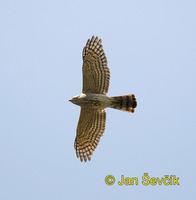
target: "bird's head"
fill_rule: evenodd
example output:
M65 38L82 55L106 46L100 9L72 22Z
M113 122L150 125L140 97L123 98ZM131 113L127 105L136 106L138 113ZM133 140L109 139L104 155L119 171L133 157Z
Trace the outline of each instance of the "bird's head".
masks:
M80 100L80 95L76 95L78 96L74 96L70 99L68 100L74 104L78 105L78 104Z
M73 103L77 101L80 95L76 95L78 96L74 96L70 99L68 100Z

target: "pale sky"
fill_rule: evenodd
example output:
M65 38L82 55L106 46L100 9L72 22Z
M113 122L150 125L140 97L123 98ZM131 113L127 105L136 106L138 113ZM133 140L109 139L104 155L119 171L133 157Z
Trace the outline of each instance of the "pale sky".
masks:
M187 199L192 200L196 199L195 181L196 177L196 108L195 104L196 98L196 0L190 0L185 1L179 0L141 1L126 0L118 1L92 1L50 0L20 1L9 0L0 2L0 200L24 200L107 199L132 199L136 200L145 199ZM68 101L71 97L81 93L82 85L82 50L88 39L94 35L102 39L102 43L108 60L111 76L109 96L135 94L138 101L138 106L133 114L107 108L107 114L106 130L90 162L81 163L75 154L74 143L80 108ZM145 172L151 177L161 178L167 175L174 175L179 178L180 185L153 185L144 186L141 179ZM126 177L138 177L138 185L117 185L122 175ZM110 186L104 182L106 175L113 175L117 181Z

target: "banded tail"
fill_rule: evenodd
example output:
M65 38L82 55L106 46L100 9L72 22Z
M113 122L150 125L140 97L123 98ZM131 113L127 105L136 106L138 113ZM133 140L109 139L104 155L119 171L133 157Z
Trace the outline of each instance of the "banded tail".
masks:
M131 94L129 95L118 96L110 97L112 99L112 103L111 108L113 108L128 112L134 113L135 110L133 109L137 107L137 102L136 98L134 94Z

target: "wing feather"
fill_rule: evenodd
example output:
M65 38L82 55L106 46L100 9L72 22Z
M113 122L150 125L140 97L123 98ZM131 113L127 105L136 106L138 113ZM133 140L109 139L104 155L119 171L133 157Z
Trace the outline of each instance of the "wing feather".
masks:
M102 42L102 40L97 37L95 39L94 35L92 38L87 41L86 45L83 50L83 93L90 93L107 94L109 88L110 78L110 71L107 65L107 59L103 49Z
M83 160L86 162L88 158L89 162L93 153L99 143L100 139L102 136L105 130L106 118L106 114L105 110L98 110L85 108L81 108L81 111L79 120L77 128L77 133L74 146L76 151L76 155L82 162Z

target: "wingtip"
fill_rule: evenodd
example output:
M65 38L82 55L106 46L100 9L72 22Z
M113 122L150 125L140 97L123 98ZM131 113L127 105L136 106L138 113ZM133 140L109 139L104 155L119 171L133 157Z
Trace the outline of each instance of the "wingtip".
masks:
M91 40L89 37L89 40L94 41L92 40L97 40L98 42L102 42L102 39L97 36L92 35Z
M94 40L95 36L93 35L91 39L92 40Z

